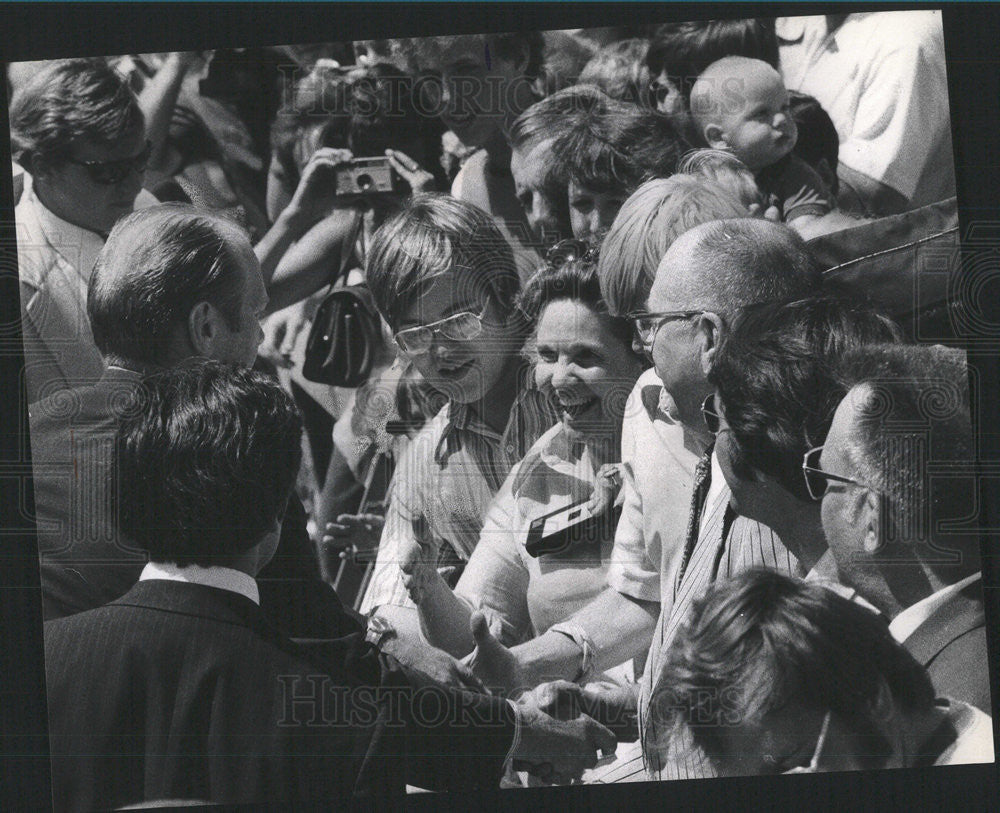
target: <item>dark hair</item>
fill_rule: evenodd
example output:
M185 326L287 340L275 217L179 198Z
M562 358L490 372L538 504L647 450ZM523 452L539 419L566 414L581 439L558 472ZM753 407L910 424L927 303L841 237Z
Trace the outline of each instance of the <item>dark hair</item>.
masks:
M250 550L282 517L300 465L302 420L291 397L264 374L213 362L196 362L147 378L122 410L115 440L113 471L117 477L118 524L122 534L149 552L151 560L210 566Z
M566 87L576 84L581 72L598 49L592 41L565 31L547 31L542 33L544 44L542 64L536 82L536 88L542 97L546 97Z
M612 98L621 101L639 104L645 100L650 78L646 60L649 44L648 40L635 38L621 41L603 47L587 62L579 76L579 83L595 85Z
M694 603L685 625L671 644L650 703L652 721L664 723L668 738L687 728L696 742L711 758L724 754L722 736L727 728L749 721L763 722L767 714L796 702L821 712L828 710L863 734L875 734L872 717L884 686L890 690L894 701L907 711L924 711L934 703L935 693L927 673L908 651L893 639L884 620L866 608L817 583L806 582L772 570L754 569L713 585ZM878 736L859 757L885 757L891 745Z
M707 380L717 388L725 417L737 443L734 465L737 475L743 476L748 466L772 476L787 491L804 502L810 501L802 476L802 457L810 448L823 444L835 411L846 392L835 370L845 354L880 343L901 341L900 331L890 320L867 306L842 298L824 296L789 302L777 302L754 305L742 311L718 350Z
M976 503L972 476L927 476L927 464L970 466L976 457L970 415L968 372L964 351L937 346L881 345L844 357L840 371L841 381L854 405L853 429L847 452L857 471L857 479L882 493L887 512L889 540L911 545L917 554L927 554L930 566L939 552L924 542L934 536L931 523L940 527L943 521L965 518ZM974 534L967 538L968 553L979 559L979 539ZM953 567L954 561L940 562Z
M367 259L366 278L376 304L389 325L395 330L402 315L421 294L429 281L450 275L456 291L481 296L485 290L493 298L504 318L513 311L520 284L511 248L492 217L477 207L443 194L428 193L414 196L406 207L383 224L374 235Z
M659 27L654 34L646 58L650 79L656 79L664 70L687 102L695 80L710 64L726 56L742 56L763 60L776 69L779 63L778 43L773 20L752 18L667 23Z
M411 77L392 64L378 63L344 73L340 68L318 68L302 79L296 87L291 104L279 111L272 128L272 146L285 176L294 185L300 175L294 158L296 146L315 127L321 127L316 147L349 148L357 157L382 155L386 149L417 142L422 153L409 156L433 169L439 156L442 126L438 120L419 112L413 98L413 82Z
M464 40L470 42L477 40L483 42L485 47L491 48L499 58L509 61L516 61L523 54L527 54L527 63L523 75L529 79L534 79L538 76L543 64L544 40L541 32L535 31L519 32L440 36L417 38L408 40L410 48L419 56L427 56L447 49Z
M693 258L697 265L697 274L685 274L683 285L692 299L692 307L713 309L726 319L733 319L742 308L756 303L798 299L817 294L821 284L820 271L801 237L791 228L765 220L748 217L716 221L699 226L697 243L692 248Z
M217 308L232 330L241 329L241 305L245 287L245 272L234 249L234 240L246 234L235 224L186 204L163 204L136 211L116 222L98 258L89 283L87 309L96 346L110 363L135 362L156 365L162 364L176 326L186 320L195 305L205 300Z
M828 114L814 97L795 91L789 91L791 112L798 130L798 138L793 151L800 158L814 168L825 158L832 177L832 194L836 196L840 188L837 173L839 158L839 138L836 128Z
M553 145L554 165L553 174L596 192L618 192L629 195L645 181L659 177L668 177L674 172L677 161L683 150L682 143L665 117L633 105L617 101L601 93L592 98L588 115L568 119Z
M37 158L56 165L68 158L74 143L87 139L110 147L134 129L143 125L144 117L129 83L101 58L57 60L45 67L29 79L15 94L10 106L10 125L13 159L30 171L34 171L33 164Z
M596 313L608 315L614 336L618 339L631 351L633 329L631 322L623 318L610 316L607 304L602 296L596 258L576 258L557 265L547 264L537 270L526 283L518 299L518 305L531 323L536 323L545 307L550 303L561 300L569 300L581 303Z

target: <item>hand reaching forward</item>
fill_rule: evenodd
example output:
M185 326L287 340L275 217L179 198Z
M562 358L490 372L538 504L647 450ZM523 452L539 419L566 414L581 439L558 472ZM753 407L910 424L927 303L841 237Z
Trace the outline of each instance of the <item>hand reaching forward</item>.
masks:
M428 593L440 578L436 566L436 554L427 546L421 545L418 541L411 539L401 543L399 566L403 574L402 579L404 586L407 590L412 601L419 606L423 603Z
M527 688L525 674L516 656L490 633L487 620L483 613L477 611L470 616L470 628L475 644L475 649L463 661L482 682L493 691L508 694L515 695Z
M367 559L364 554L371 554L372 561L379 546L384 519L381 515L367 513L358 515L342 514L337 517L337 521L327 523L322 541L323 547L340 549L339 557L343 559L352 556Z
M611 731L587 715L582 714L570 720L558 720L531 704L519 705L521 720L521 740L513 756L515 770L526 770L546 782L553 784L567 784L579 779L584 771L596 766L600 750L605 756L614 753L617 741Z
M582 686L569 681L560 680L542 684L520 698L519 703L533 706L558 719L573 719L582 714L590 716L612 731L620 742L634 742L638 737L636 714L637 704L637 685L620 686L607 682L592 682Z

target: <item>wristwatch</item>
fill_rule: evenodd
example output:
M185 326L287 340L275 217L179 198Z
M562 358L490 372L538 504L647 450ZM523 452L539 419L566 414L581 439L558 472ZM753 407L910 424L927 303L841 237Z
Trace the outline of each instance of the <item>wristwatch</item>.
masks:
M396 630L388 621L377 615L373 614L368 616L365 640L373 646L380 649L383 644L387 639L396 635Z

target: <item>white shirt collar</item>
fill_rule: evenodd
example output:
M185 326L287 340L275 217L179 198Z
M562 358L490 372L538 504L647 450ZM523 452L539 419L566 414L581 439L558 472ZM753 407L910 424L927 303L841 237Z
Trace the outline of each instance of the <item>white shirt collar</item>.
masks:
M889 624L889 630L896 641L903 643L945 603L968 586L981 578L981 572L977 572L962 580L946 587L922 599L899 613Z
M144 568L138 581L159 579L199 584L238 593L251 600L256 604L260 605L259 592L255 579L246 573L230 568L218 566L204 567L197 565L190 565L183 567L170 563L150 561Z

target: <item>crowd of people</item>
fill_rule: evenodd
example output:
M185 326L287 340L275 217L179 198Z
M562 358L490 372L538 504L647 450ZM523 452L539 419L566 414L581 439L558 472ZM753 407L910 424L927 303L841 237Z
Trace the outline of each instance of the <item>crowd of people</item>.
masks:
M916 343L908 275L878 301L821 262L820 243L868 266L939 237L926 223L954 215L954 183L940 13L912 11L427 38L70 60L12 67L8 77L23 332L40 562L54 803L63 811L171 800L225 802L365 799L396 806L407 792L960 764L994 761L968 376L962 351Z

